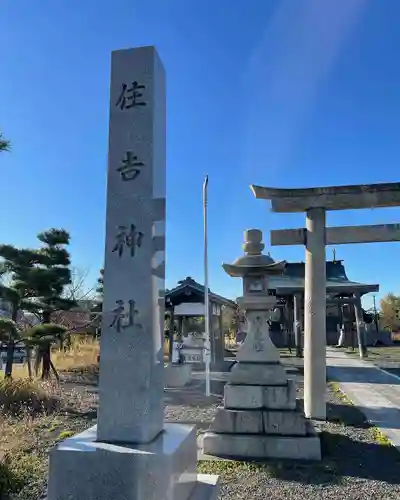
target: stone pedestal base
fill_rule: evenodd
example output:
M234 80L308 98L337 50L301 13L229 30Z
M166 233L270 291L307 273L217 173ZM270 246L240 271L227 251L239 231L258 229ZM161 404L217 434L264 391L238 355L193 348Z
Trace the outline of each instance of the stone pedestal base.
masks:
M203 453L207 455L212 455L224 458L249 459L260 459L273 458L280 459L321 460L321 454L320 441L318 435L298 436L282 436L251 434L218 434L211 432L205 432L203 439Z
M224 388L224 408L219 408L209 430L203 437L203 454L221 457L243 459L265 459L269 458L286 459L321 460L320 440L311 423L303 414L297 404L295 381L287 378L283 366L278 363L253 363L239 362L232 370L230 381Z
M167 388L176 388L183 387L189 383L191 379L191 375L192 369L191 365L186 363L187 364L169 364L164 368L165 386Z
M218 478L214 476L198 476L196 472L197 460L196 431L194 426L165 423L163 432L152 443L145 445L117 444L97 442L97 430L95 426L84 432L59 444L51 451L50 459L48 493L48 500L216 500L218 493Z

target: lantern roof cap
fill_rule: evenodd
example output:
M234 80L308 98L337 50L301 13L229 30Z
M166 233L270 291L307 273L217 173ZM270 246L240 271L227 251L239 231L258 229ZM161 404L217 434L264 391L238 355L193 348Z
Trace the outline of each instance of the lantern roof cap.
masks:
M262 231L258 229L249 229L244 232L244 240L243 249L245 253L243 256L239 257L231 264L224 263L223 267L226 273L233 277L243 277L247 275L272 274L282 274L286 265L286 261L275 261L269 254L263 254L262 251L264 250L265 246L262 240Z

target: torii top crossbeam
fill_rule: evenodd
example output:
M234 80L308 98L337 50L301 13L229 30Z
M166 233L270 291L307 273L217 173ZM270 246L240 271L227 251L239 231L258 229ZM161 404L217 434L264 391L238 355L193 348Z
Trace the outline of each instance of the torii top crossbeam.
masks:
M284 213L295 212L304 212L312 208L324 208L327 210L342 210L353 209L376 208L400 206L400 182L387 183L360 185L334 186L309 188L302 188L286 189L274 188L251 185L251 189L257 199L271 200L272 211Z

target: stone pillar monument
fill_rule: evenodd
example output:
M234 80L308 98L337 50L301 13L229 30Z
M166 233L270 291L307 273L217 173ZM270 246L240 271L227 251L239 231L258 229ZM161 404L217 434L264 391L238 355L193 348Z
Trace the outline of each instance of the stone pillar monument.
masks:
M109 163L107 187L106 238L104 275L103 323L102 327L97 438L102 441L148 443L163 430L163 401L159 396L163 391L163 355L160 328L160 317L164 318L165 255L165 75L161 62L152 48L145 48L133 52L128 50L115 52L112 59L109 152Z
M49 479L48 500L191 500L199 498L217 498L217 480L215 476L199 477L196 472L197 457L196 430L194 426L163 423L163 395L164 387L163 342L165 270L165 76L163 67L153 46L112 52L109 145L104 286L99 393L98 425L61 443L51 452Z
M246 458L287 458L321 460L320 440L314 431L311 422L306 420L296 405L296 390L294 380L288 380L277 350L270 338L268 320L276 303L276 297L268 293L268 276L272 274L281 274L286 262L276 262L269 256L261 254L264 247L261 230L253 229L245 232L244 256L237 259L232 265L224 264L224 269L230 276L243 278L243 296L237 299L240 308L244 311L248 325L248 332L245 340L237 354L237 362L232 369L229 381L225 387L224 398L224 407L219 409L209 431L203 437L203 450L205 454L227 457Z

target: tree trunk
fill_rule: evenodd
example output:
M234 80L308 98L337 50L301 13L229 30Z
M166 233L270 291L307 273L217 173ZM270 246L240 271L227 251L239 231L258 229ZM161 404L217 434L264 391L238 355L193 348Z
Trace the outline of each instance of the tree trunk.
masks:
M42 351L42 374L41 376L42 380L47 380L50 378L51 360L51 344L50 342L40 347ZM43 324L50 323L51 317L50 319L51 313L48 311L43 311L42 322Z
M51 360L50 358L50 366L54 374L58 385L60 384L60 378L58 373L54 365Z
M30 347L28 347L26 348L27 356L27 361L28 375L29 379L32 379L33 377L31 359L31 355L32 351Z
M12 377L12 373L14 357L14 347L15 349L14 343L12 340L12 335L10 332L10 337L7 346L7 354L6 363L5 374L5 378L10 378Z
M9 336L7 348L7 355L5 373L5 378L11 378L12 376L13 363L14 359L14 355L15 345L12 331L10 331ZM18 315L19 303L17 302L13 302L12 307L12 320L16 323Z
M50 378L51 358L51 344L49 343L42 347L42 377L41 375L42 380L47 380Z

